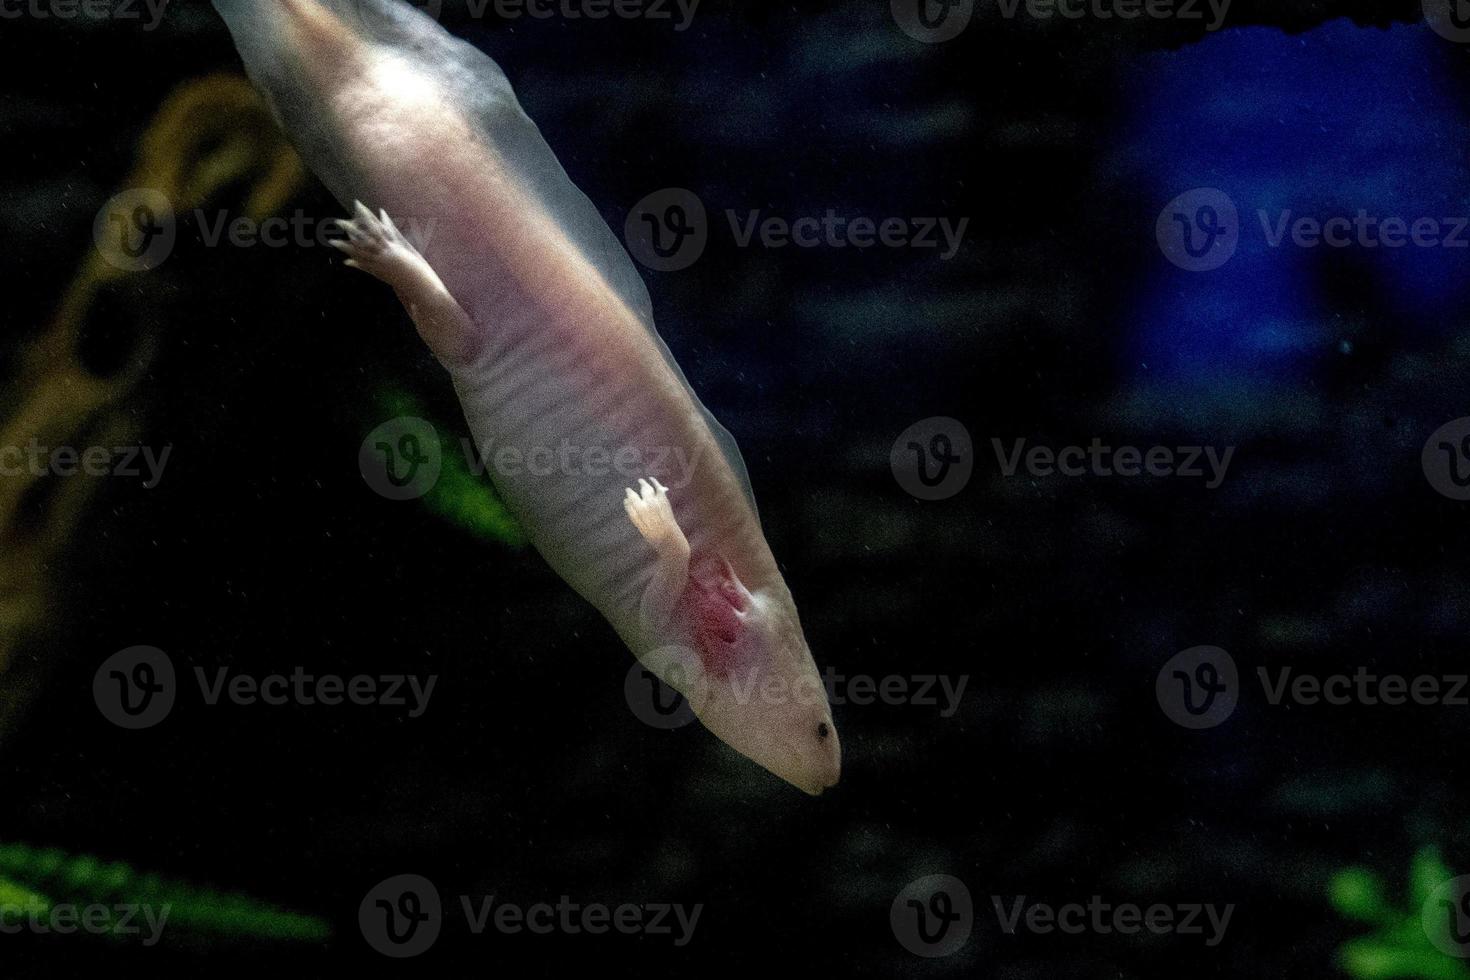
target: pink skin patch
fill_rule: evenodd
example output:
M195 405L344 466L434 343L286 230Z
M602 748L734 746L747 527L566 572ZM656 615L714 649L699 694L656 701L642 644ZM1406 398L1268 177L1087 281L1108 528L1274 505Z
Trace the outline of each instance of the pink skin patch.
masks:
M749 654L741 650L740 641L746 629L743 617L750 607L750 597L734 577L727 564L721 562L711 581L702 581L692 576L686 600L691 606L692 621L697 648L707 674L726 680L733 671L746 667L750 659Z

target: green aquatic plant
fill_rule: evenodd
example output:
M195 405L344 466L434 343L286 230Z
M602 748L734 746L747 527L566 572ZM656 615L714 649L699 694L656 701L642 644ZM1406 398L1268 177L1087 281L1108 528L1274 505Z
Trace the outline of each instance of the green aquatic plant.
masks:
M51 908L53 904L45 897L19 884L0 877L0 921L4 921L7 917L42 914Z
M1470 966L1462 959L1451 957L1435 946L1426 928L1423 911L1438 887L1454 877L1432 847L1416 853L1411 865L1406 907L1395 907L1386 895L1381 877L1364 867L1347 867L1332 876L1328 888L1330 902L1342 916L1372 927L1373 933L1350 941L1339 949L1337 962L1344 971L1359 980L1470 980Z
M103 931L118 933L128 906L165 910L168 934L198 940L242 940L319 943L331 937L331 927L320 918L288 911L243 894L217 891L148 873L139 873L122 861L104 862L90 855L70 855L55 848L38 848L18 843L0 843L0 923L8 924L48 914L61 905L85 906L105 911L107 925Z
M423 497L422 502L437 516L481 539L515 547L526 545L526 535L487 479L473 471L458 442L446 434L447 427L436 425L435 429L440 433L441 467L438 479ZM386 386L377 391L376 408L387 417L429 419L418 399L407 390L397 386Z

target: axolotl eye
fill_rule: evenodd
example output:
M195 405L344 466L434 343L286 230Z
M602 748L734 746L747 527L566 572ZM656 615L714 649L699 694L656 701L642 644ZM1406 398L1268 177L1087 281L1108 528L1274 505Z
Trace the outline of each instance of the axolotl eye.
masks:
M817 730L817 736L819 740L825 740L830 734L830 727L825 721L818 723Z

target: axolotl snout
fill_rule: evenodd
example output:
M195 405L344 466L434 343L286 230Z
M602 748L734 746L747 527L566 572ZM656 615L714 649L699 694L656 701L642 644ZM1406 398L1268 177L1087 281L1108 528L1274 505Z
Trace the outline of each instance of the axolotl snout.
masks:
M788 588L765 540L743 463L731 437L699 402L653 326L648 293L622 246L585 196L573 185L492 60L401 0L213 0L231 30L248 72L311 167L353 217L341 223L348 263L390 284L454 386L476 443L487 462L510 448L522 459L566 447L596 448L599 460L639 461L635 466L488 467L497 489L554 571L600 611L643 664L684 695L703 724L731 747L811 795L837 783L842 755L828 701Z

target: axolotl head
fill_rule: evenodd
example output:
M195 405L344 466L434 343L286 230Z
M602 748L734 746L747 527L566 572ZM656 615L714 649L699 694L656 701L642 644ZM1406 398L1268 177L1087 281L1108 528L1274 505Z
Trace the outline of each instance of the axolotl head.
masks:
M726 560L716 559L691 578L655 648L641 658L646 666L683 694L702 723L734 749L806 793L816 795L839 782L842 752L826 691L807 644L790 593L779 579L769 587L747 588Z

